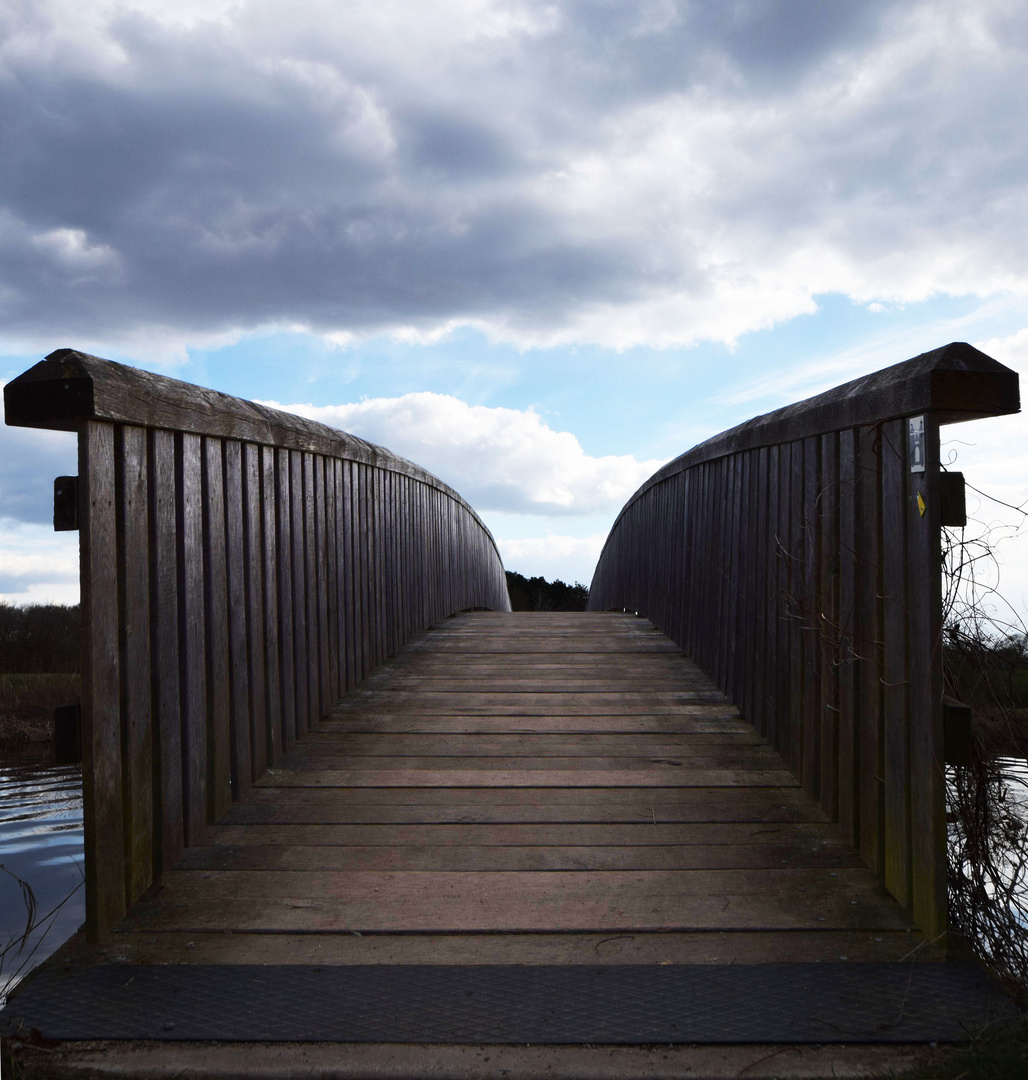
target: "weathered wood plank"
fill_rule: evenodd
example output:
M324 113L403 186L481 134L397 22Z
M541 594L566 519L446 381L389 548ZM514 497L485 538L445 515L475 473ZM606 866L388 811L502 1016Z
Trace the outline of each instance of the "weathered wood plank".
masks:
M623 733L553 732L545 734L505 731L476 734L425 732L410 733L356 732L326 732L320 728L312 732L290 757L290 761L309 760L324 754L355 756L368 754L389 755L401 754L467 756L503 754L535 757L568 756L643 756L687 758L710 751L738 754L756 752L763 756L772 755L781 764L781 760L747 724L740 731L697 734L660 734L632 729Z
M206 640L207 636L204 583L202 466L201 439L197 435L181 434L176 437L176 482L178 505L179 634L180 688L181 702L185 844L200 842L209 819Z
M158 918L165 928L307 929L377 931L404 930L711 929L862 929L869 926L903 929L911 924L868 878L865 871L840 868L831 879L826 871L789 870L611 871L595 875L571 872L385 873L368 871L273 874L173 871L161 899L136 909L136 918L141 925Z
M161 871L174 864L184 847L184 820L181 706L179 681L180 673L180 648L178 586L179 553L177 543L179 513L176 494L175 437L172 432L154 431L150 434L150 510L151 533L150 558L152 689L151 706L154 711L158 787L157 870Z
M839 815L839 672L841 631L839 612L839 584L840 562L839 539L839 445L837 432L821 436L821 472L819 504L821 539L818 570L819 580L820 650L821 666L818 698L820 710L820 799L822 807L830 818L837 820Z
M329 628L328 532L328 486L326 482L326 459L320 455L313 458L314 504L316 587L316 611L319 643L317 696L318 706L311 718L312 723L320 719L335 701L335 696L331 681L331 644Z
M466 934L400 933L356 936L348 932L308 935L285 933L162 932L158 934L123 934L121 944L126 956L136 963L263 964L579 964L596 965L669 963L676 964L710 964L834 962L934 962L941 957L917 931L877 929L873 932L832 930L738 931L728 934L665 931L610 935L606 933L472 933Z
M730 707L697 705L681 707L661 713L615 713L596 715L587 712L549 714L541 712L530 716L519 716L513 722L509 715L446 713L419 714L415 711L405 714L374 713L361 720L361 713L330 714L315 730L329 734L352 732L410 732L489 733L514 730L525 732L577 733L641 731L645 732L687 734L701 732L749 733L749 727Z
M821 692L822 648L820 569L822 541L821 498L821 439L815 436L805 440L803 462L803 526L800 599L802 619L803 651L802 774L804 788L814 799L820 799L822 784L821 768L822 718Z
M884 699L884 880L887 887L907 909L911 904L910 734L909 707L910 674L907 623L908 596L906 546L907 507L906 502L906 424L900 420L882 425L882 498L881 517L882 527Z
M884 878L884 697L883 660L884 632L882 626L883 601L881 514L881 479L882 471L881 428L864 427L858 431L860 460L858 478L859 517L858 526L859 560L857 564L858 613L856 647L859 653L858 698L860 750L860 779L859 788L861 856L880 878Z
M354 466L348 462L341 462L341 491L342 531L340 543L343 590L343 636L345 647L345 679L344 692L353 688L359 680L360 652L358 637L359 603L357 598L359 585L359 571L354 544Z
M785 864L798 868L862 866L847 848L836 854L798 850L793 845L745 844L728 846L672 844L578 846L571 842L543 846L511 843L480 845L469 844L436 846L419 840L409 845L303 846L298 844L232 847L209 845L196 850L200 857L187 857L182 867L194 870L245 871L252 873L331 873L361 871L537 872L578 871L587 872L676 870L779 869Z
M939 466L939 432L936 417L924 416L925 470L920 473L909 472L907 511L908 621L910 644L910 791L912 850L911 882L913 911L916 921L930 939L945 934L948 922L946 869L945 752L943 722L942 619L941 575L935 569L941 565L941 521Z
M501 846L606 846L633 847L678 845L715 848L728 854L735 848L763 847L788 848L783 857L799 859L846 856L849 865L860 866L859 858L839 837L836 827L824 823L766 822L645 822L580 823L576 822L499 824L495 823L423 824L276 824L217 825L212 829L211 844L217 855L207 856L207 846L191 849L181 866L195 868L209 858L221 858L247 847L261 851L268 847L365 846L389 848L399 846ZM782 866L780 859L769 868Z
M718 691L709 689L653 691L632 691L614 690L605 692L579 691L524 692L498 691L494 693L467 691L417 691L408 689L395 691L385 690L360 691L333 711L335 716L344 715L351 707L369 710L373 705L392 712L408 705L426 712L442 709L470 710L482 707L561 710L567 707L601 712L611 708L631 708L646 712L660 706L671 708L700 703L727 704L726 698Z
M629 772L637 769L661 775L669 770L719 770L784 773L780 757L773 750L757 747L742 747L737 749L709 746L706 751L668 757L639 754L619 756L598 756L586 754L552 755L512 754L453 755L439 754L372 754L354 755L341 751L322 750L292 754L281 762L279 770L329 772L356 769L364 772L380 770L389 771L430 770L434 772L453 770L463 774L480 771L600 771Z
M522 717L532 722L538 717L552 717L559 714L569 718L588 717L623 717L637 714L622 702L593 701L580 704L548 701L554 695L530 695L530 700L506 704L485 703L463 706L451 701L435 705L410 700L400 702L378 701L368 705L357 703L351 705L345 700L329 714L326 722L342 722L349 719L355 722L368 723L380 718L411 716L424 717ZM687 710L705 705L726 710L730 708L725 702L705 702L701 693L695 693L687 703L649 703L639 708L639 715L668 717L697 715Z
M294 710L297 738L307 730L309 713L309 680L307 676L307 667L309 660L309 642L308 638L306 560L305 554L306 540L305 536L306 522L304 495L303 455L293 451L290 455L290 487L291 547L289 561L292 568L292 598L294 621L293 633L295 701Z
M262 487L260 469L260 446L244 443L242 462L244 504L244 547L249 683L249 712L252 779L257 780L269 764L269 740L267 702L267 681L264 604L264 567L262 549Z
M276 454L273 448L262 447L260 452L259 479L261 492L260 511L262 610L262 635L264 643L265 701L265 717L268 760L273 763L280 758L283 748L283 692L281 668L279 596L279 555L278 551Z
M789 505L788 510L789 527L788 588L789 601L788 652L789 656L788 749L780 747L792 770L802 779L805 764L804 753L806 672L805 653L808 643L804 626L806 603L806 587L803 573L807 532L804 513L805 475L805 446L803 441L797 440L790 445Z
M385 824L583 822L639 822L653 825L663 822L803 822L823 820L821 810L812 808L808 797L797 788L605 788L562 790L551 788L419 788L415 789L335 788L266 788L255 789L248 804L235 804L223 820L227 823Z
M303 732L326 712L321 706L321 683L320 666L322 653L321 648L319 615L320 589L316 520L318 515L316 470L320 459L314 454L304 453L303 458L303 488L305 591L307 639L307 649L299 669L300 678L307 677L307 710L302 719Z
M232 795L231 737L232 720L230 640L223 446L221 439L205 438L203 445L203 560L205 579L206 660L208 789L209 799L208 816L211 821L217 820L228 808Z
M235 441L227 441L224 445L227 580L228 586L228 619L230 659L229 682L231 709L230 742L232 788L233 799L245 798L252 784L252 767L250 721L249 653L247 614L246 558L244 537L245 521L242 455L242 445Z
M791 773L783 770L719 769L678 769L669 766L661 770L619 769L505 769L391 769L369 770L358 768L344 770L292 769L284 768L268 769L259 783L265 786L286 787L436 787L564 787L729 787L752 786L783 788L795 785L796 781Z
M291 558L293 549L292 530L292 504L290 458L288 451L279 448L276 452L275 472L276 476L276 513L275 517L278 591L278 633L281 691L282 748L287 752L294 745L296 737L296 674L294 637L295 617Z
M327 640L327 652L328 656L325 707L322 714L345 693L345 655L340 636L342 601L342 589L340 579L339 525L341 517L339 503L339 472L342 464L334 458L328 458L325 463L326 521L326 596L328 625Z
M838 567L839 581L838 602L840 635L838 679L838 771L839 823L844 837L855 847L860 845L860 762L859 714L857 699L859 645L856 638L858 613L858 484L857 433L851 428L839 434L839 502Z
M124 805L126 900L130 904L152 884L154 871L154 773L151 706L150 583L148 490L149 474L146 429L125 426L115 432L119 569L118 589L121 599L120 638L120 672L122 685L121 724Z
M115 428L111 423L88 422L79 443L79 473L85 514L81 514L80 548L82 621L82 728L84 813L92 824L85 837L85 885L87 897L87 927L91 939L96 940L120 918L126 910L125 831L123 796L120 696L117 515L116 499Z

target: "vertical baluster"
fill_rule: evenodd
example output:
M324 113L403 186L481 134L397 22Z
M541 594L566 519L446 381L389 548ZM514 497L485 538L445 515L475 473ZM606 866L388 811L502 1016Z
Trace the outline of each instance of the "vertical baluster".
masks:
M330 643L328 620L329 612L327 510L326 462L323 455L314 455L313 460L313 472L315 503L315 550L317 581L316 594L319 652L317 694L318 704L311 721L320 721L334 702L331 686L330 665Z
M359 580L354 533L355 463L342 461L342 565L345 595L344 625L346 665L346 690L352 689L359 679L360 654L359 631L359 607L357 601Z
M308 666L310 662L310 647L308 638L305 539L305 511L303 454L299 451L290 451L291 534L292 598L294 618L293 644L294 648L295 706L296 736L302 735L307 729L307 720L309 713L309 689Z
M245 541L245 518L242 443L229 439L224 446L224 493L226 524L225 535L227 560L228 624L230 664L229 691L231 715L230 734L230 755L233 799L243 799L250 790L253 778L250 725L250 694Z
M884 774L885 786L885 885L906 908L911 908L910 762L909 697L910 674L907 623L908 608L906 531L907 519L906 434L904 421L892 421L882 425L882 526L885 746Z
M821 662L820 583L819 579L821 544L820 498L821 494L820 459L820 438L812 437L804 440L803 505L803 545L801 569L802 578L801 595L804 648L802 734L803 751L802 780L804 788L812 798L819 801L821 790L821 716L820 683Z
M182 725L183 787L185 820L185 842L187 846L200 842L209 821L207 743L206 619L204 591L202 469L201 436L181 432L177 437L176 462L179 527L178 531L180 667L180 701Z
M326 594L328 610L328 654L326 711L337 703L342 694L341 685L345 682L345 660L341 661L342 652L339 629L341 608L341 594L338 551L338 460L329 456L325 461L325 481L326 503L325 515L326 529ZM340 677L341 665L344 675Z
M858 713L856 704L857 684L856 637L857 615L857 433L851 428L839 433L839 521L838 548L840 648L839 665L839 821L842 834L848 843L855 847L859 846L859 773L860 751Z
M80 513L81 607L82 613L82 732L87 932L94 941L111 928L126 911L126 883L124 853L125 829L122 788L117 527L115 499L115 430L112 424L89 420L79 438L79 473L84 513Z
M307 677L307 712L304 718L304 731L320 717L320 667L321 649L318 604L318 539L316 529L316 481L315 477L316 459L314 454L304 453L303 459L304 553L306 588L305 592L308 647L305 670Z
M858 622L854 640L860 656L858 678L858 705L860 748L860 855L880 878L884 878L884 770L884 651L882 552L882 460L880 427L863 427L858 430L858 497L859 501L857 583Z
M115 449L117 496L118 594L121 598L120 639L122 785L125 841L126 902L131 904L152 884L154 869L153 828L154 800L151 701L148 475L147 429L126 425L115 429Z
M819 692L821 741L820 775L821 779L821 806L829 820L839 820L839 688L838 669L840 650L838 590L839 580L838 523L838 434L831 433L821 436L821 466L819 518L821 529L819 588L821 683Z
M792 444L784 443L777 447L778 466L777 515L774 545L776 601L774 606L775 628L775 689L774 745L787 761L791 761L791 733L795 716L792 712L792 661L791 648L794 624L790 597L792 537Z
M209 820L216 821L229 809L231 798L231 747L230 652L228 598L226 525L222 440L208 437L203 439L203 522L206 613L207 753L208 763Z
M156 873L171 867L180 857L185 842L184 819L181 700L179 687L180 663L179 603L178 599L179 555L177 541L179 512L176 494L175 436L171 431L151 431L150 436L150 559L152 690L151 701L155 726L155 788L158 792L159 819L156 829Z
M244 502L244 551L249 679L249 710L252 777L256 781L269 765L263 571L260 448L248 442L243 447L242 469Z
M945 790L945 759L942 717L943 676L942 667L941 522L939 466L939 434L937 417L930 413L924 416L925 470L919 474L910 471L909 454L906 460L908 484L907 504L908 628L910 644L910 783L912 846L911 881L915 921L930 940L945 932L947 925Z
M767 696L762 734L772 746L776 746L778 738L778 718L782 691L778 647L784 624L780 619L779 542L780 500L780 445L773 445L767 449L764 494L764 523L763 572L765 581L764 604L764 688Z
M292 500L290 454L289 450L279 449L275 451L275 515L278 592L278 625L282 726L282 748L287 752L293 748L296 736L296 688L297 680L294 635L296 615L293 582Z
M356 641L359 653L359 679L365 678L372 668L371 655L371 635L372 619L369 577L369 530L367 508L367 478L368 466L362 463L355 463L354 488L354 530L353 541L355 549L355 603L358 613Z
M259 479L261 491L260 516L263 636L264 646L266 733L269 766L280 758L283 747L283 714L281 672L279 594L279 561L276 503L277 493L275 449L264 445L260 448Z

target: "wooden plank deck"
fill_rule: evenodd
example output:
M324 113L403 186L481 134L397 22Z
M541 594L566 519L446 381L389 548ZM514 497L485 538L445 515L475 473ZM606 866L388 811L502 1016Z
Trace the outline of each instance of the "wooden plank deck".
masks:
M154 896L133 906L110 942L91 951L79 940L69 950L104 960L168 963L521 963L542 964L869 961L940 958L771 750L699 670L645 620L623 614L467 614L454 617L411 643L343 701L181 858Z

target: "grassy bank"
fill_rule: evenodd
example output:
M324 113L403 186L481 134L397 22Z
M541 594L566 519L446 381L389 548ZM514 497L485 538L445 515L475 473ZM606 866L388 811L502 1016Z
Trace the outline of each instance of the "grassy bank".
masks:
M1013 1023L999 1025L971 1038L970 1045L942 1047L930 1054L923 1065L911 1071L902 1073L893 1080L1023 1080L1028 1074L1028 1021L1018 1021Z
M0 679L0 750L41 749L53 743L54 732L53 711L55 707L75 703L80 697L80 680L78 674L1 674Z

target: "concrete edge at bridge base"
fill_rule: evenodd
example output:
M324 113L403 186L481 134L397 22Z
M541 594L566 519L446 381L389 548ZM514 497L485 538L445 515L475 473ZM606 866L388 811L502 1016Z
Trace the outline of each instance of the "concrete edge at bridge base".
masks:
M4 1080L171 1080L361 1080L677 1080L726 1080L742 1076L749 1080L889 1077L926 1063L944 1052L920 1045L802 1045L662 1046L644 1047L419 1045L415 1044L304 1044L107 1042L69 1043L43 1048L11 1041L4 1047Z

